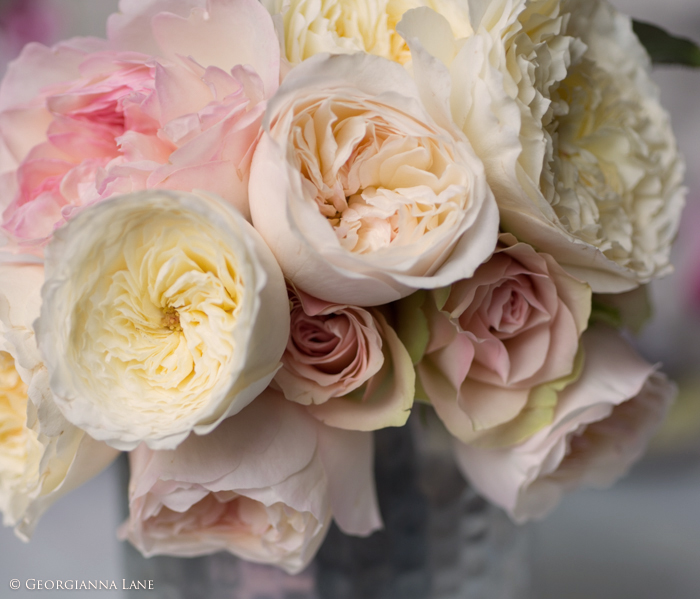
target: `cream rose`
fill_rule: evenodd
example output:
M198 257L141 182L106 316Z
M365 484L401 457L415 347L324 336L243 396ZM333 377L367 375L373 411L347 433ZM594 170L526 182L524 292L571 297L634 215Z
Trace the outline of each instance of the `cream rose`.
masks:
M39 265L19 264L2 264L0 268L0 508L5 526L15 526L15 532L21 539L28 540L43 513L59 498L100 472L117 456L116 451L94 440L64 419L53 402L46 370L40 358L31 324L39 313L43 267Z
M202 555L224 550L250 561L277 565L292 573L300 572L310 561L323 540L332 517L346 533L366 536L381 526L374 489L372 439L369 433L344 431L327 427L310 417L303 407L285 400L279 393L268 390L255 402L204 437L191 436L174 451L153 451L142 445L131 453L130 517L120 530L120 537L129 539L145 556L161 554L187 556Z
M413 289L440 287L470 275L491 253L496 243L498 221L495 200L485 181L482 165L441 111L434 114L446 128L437 125L428 110L421 105L416 85L403 68L387 60L364 54L312 58L293 69L269 104L264 133L253 158L249 191L252 221L274 253L285 275L301 290L330 302L365 306L386 303L409 294Z
M264 4L273 16L279 15L277 24L283 39L283 47L287 60L295 65L316 54L327 52L335 54L344 53L364 52L396 61L404 64L410 60L410 52L405 42L396 31L396 25L406 11L419 6L428 6L448 16L455 37L463 37L471 33L467 2L462 3L454 0L322 0L316 3L305 0L264 0Z
M284 280L269 250L242 216L215 196L153 191L119 197L88 208L56 233L48 249L41 315L35 326L58 406L68 420L118 449L133 449L143 440L152 448L173 448L193 430L200 435L209 432L222 420L244 408L268 385L279 365L289 332L289 316Z
M389 426L403 426L408 419L415 392L415 375L410 356L384 317L378 310L325 302L289 287L290 307L290 335L282 361L282 367L273 379L288 399L307 406L310 413L328 425L351 430L375 430Z
M457 443L455 447L459 466L476 488L489 500L502 507L518 522L541 517L554 508L564 494L582 486L606 487L623 475L642 453L647 442L662 420L675 394L675 386L654 366L647 363L612 329L597 326L584 333L582 340L585 356L585 364L578 380L559 392L553 422L522 443L508 448L494 449Z
M669 249L676 232L683 203L683 165L665 112L659 104L658 90L648 75L648 57L632 31L630 19L617 13L604 0L559 2L532 0L483 2L473 3L474 36L457 41L443 17L426 9L409 11L397 28L412 46L416 76L451 88L451 112L456 123L464 132L485 164L488 179L499 203L502 227L528 243L552 255L573 274L589 283L596 292L621 292L669 272Z
M421 386L439 416L453 435L465 442L488 438L491 444L510 444L520 441L551 421L553 409L539 401L545 386L574 373L581 333L586 329L591 310L591 292L588 286L565 272L551 256L537 252L529 245L517 242L512 235L504 234L494 255L476 271L472 278L456 282L450 287L427 296L420 309L416 310L416 300L409 298L400 305L401 330L414 337L420 336L422 322L425 329L422 352L416 368ZM532 407L532 402L538 402L539 410ZM416 342L408 341L415 348Z

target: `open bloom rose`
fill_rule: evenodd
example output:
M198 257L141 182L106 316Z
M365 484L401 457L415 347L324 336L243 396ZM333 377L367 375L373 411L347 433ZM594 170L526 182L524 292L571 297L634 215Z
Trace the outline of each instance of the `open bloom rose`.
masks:
M110 19L109 40L85 39L70 40L50 49L37 44L29 45L11 67L0 91L0 169L3 174L4 197L11 201L4 211L2 228L21 248L38 253L55 228L70 218L79 208L119 193L152 188L188 190L200 188L218 194L247 215L247 184L252 151L259 134L266 98L275 93L279 78L279 48L270 16L255 0L122 3L122 13Z
M682 184L683 166L666 112L660 107L658 90L648 75L649 59L632 30L630 19L615 12L605 0L560 2L542 0L480 1L471 5L475 35L456 41L445 18L427 9L409 11L398 27L417 57L427 54L430 59L413 60L417 76L451 87L450 106L454 120L465 133L484 162L490 184L498 200L502 227L534 246L557 257L558 261L598 292L621 292L669 272L669 249L677 230L684 196Z
M96 441L64 419L54 404L48 384L48 375L39 354L31 324L38 315L40 307L40 288L43 281L43 266L28 264L2 264L0 268L0 384L0 508L5 526L14 526L19 537L28 540L40 517L54 501L100 472L117 456L116 451Z
M653 366L643 361L615 331L605 328L595 328L584 333L582 340L585 356L585 364L578 380L559 392L553 422L522 443L508 448L489 449L473 445L456 444L456 455L461 469L478 490L491 501L505 509L518 522L543 516L559 502L563 494L582 486L607 487L625 473L641 454L648 440L662 420L675 392L675 386Z
M471 33L467 4L452 0L323 0L317 3L304 0L265 0L263 3L273 15L280 15L284 52L289 63L296 64L316 54L327 52L335 54L344 53L364 52L397 61L403 64L411 60L410 52L405 42L396 31L396 25L406 11L417 6L428 6L447 16L455 36L461 38Z
M350 534L367 535L381 526L374 489L372 439L369 433L345 431L327 427L310 416L301 406L285 400L279 393L268 390L258 400L204 437L191 436L174 451L152 451L142 445L131 453L130 516L120 531L121 536L128 539L146 556L160 554L194 556L225 550L250 561L278 565L293 574L302 570L313 557L334 518L341 529Z
M439 287L468 276L492 253L497 237L497 209L479 160L442 112L434 114L447 128L440 127L420 101L416 84L400 65L372 55L315 56L291 70L268 107L265 119L265 131L254 155L249 189L251 213L255 226L271 248L287 277L298 288L325 301L364 306L382 304L409 294L414 289Z
M35 326L56 401L66 418L95 437L121 449L132 449L143 441L155 448L173 448L191 432L207 433L226 417L241 410L267 386L277 370L289 333L289 313L284 281L274 258L250 224L235 210L213 196L153 191L114 198L84 210L56 233L48 248L41 315Z
M422 357L417 367L421 385L438 414L452 434L466 443L521 415L535 387L570 375L573 371L581 334L587 325L591 303L591 289L564 271L551 256L537 252L529 245L517 242L511 235L505 234L493 256L477 270L472 278L459 281L425 301L420 317L426 319L428 333ZM529 435L546 423L547 412L542 412L543 421L533 420L518 431L517 435ZM410 312L405 312L403 318L413 319Z
M282 357L282 367L275 376L275 381L288 399L307 406L310 413L329 425L352 430L374 430L389 426L403 426L406 422L413 402L415 375L410 357L395 333L378 310L325 302L290 287L290 335L285 352Z

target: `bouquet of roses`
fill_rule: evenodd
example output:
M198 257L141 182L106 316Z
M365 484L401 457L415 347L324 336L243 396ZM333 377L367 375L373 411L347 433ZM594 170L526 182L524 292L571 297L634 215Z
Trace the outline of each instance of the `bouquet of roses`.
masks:
M374 489L372 430L405 425L414 403L430 404L452 437L459 469L480 492L519 521L541 516L577 485L609 485L638 457L673 397L674 387L657 368L638 356L616 330L643 313L644 284L670 271L669 256L684 201L683 164L649 69L650 59L628 20L603 0L283 0L121 0L120 12L109 18L107 39L75 38L49 48L31 43L10 67L0 89L0 157L3 247L0 268L0 503L5 523L26 539L49 504L107 466L121 450L130 452L129 517L119 532L144 554L199 555L221 550L297 573L311 560L333 519L346 534L366 535L382 526Z

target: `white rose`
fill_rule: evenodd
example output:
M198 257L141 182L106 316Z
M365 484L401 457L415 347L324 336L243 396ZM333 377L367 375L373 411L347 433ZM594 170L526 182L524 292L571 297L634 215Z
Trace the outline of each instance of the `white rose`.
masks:
M155 191L114 198L85 210L57 232L47 250L46 278L41 315L35 326L58 406L69 421L116 448L129 450L144 440L151 448L173 448L193 430L203 435L250 403L268 384L276 372L289 332L289 313L284 279L268 248L241 215L214 196Z
M14 526L19 537L28 540L42 514L59 498L100 472L115 458L118 452L95 440L65 420L55 406L48 384L48 375L39 355L31 324L40 311L40 288L43 281L43 267L39 265L19 264L2 264L0 268L0 506L4 526Z
M675 394L675 386L652 365L645 362L613 329L594 327L583 334L582 342L585 353L585 362L579 379L559 392L553 422L522 443L508 448L496 449L455 443L457 461L464 474L486 498L505 509L518 522L542 517L557 505L563 494L581 486L606 487L622 476L641 455L649 439L660 423Z
M317 56L292 69L268 107L263 135L253 158L249 193L253 224L270 246L284 272L296 287L328 302L366 306L386 303L411 293L414 289L440 287L469 276L492 253L497 240L498 217L495 202L484 176L482 164L442 112L436 111L435 118L422 106L415 83L400 65L372 55Z
M277 26L282 32L284 52L289 63L296 64L316 54L327 52L336 54L345 53L364 52L384 57L404 64L410 60L410 52L404 41L396 32L396 25L406 11L419 6L428 6L448 16L454 33L458 37L463 37L471 33L467 3L454 0L321 0L317 2L306 0L263 0L263 3L273 16L278 16Z
M120 537L129 539L145 556L162 554L185 556L203 555L225 550L250 561L277 565L292 573L299 572L310 562L324 538L332 518L348 534L367 535L381 526L374 487L372 437L370 433L339 430L325 426L308 414L304 407L288 401L279 393L269 389L259 399L234 417L228 419L207 436L191 436L173 451L151 451L144 444L131 453L130 516L120 530Z
M443 17L424 9L409 12L397 28L407 39L414 55L416 77L437 81L447 66L450 75L451 109L454 120L465 133L484 162L489 182L499 203L502 227L544 252L550 253L574 275L586 281L598 292L621 292L668 272L670 244L676 232L684 194L681 186L683 167L666 114L659 104L657 89L648 76L648 57L632 31L630 21L601 0L560 2L518 0L514 3L503 1L474 3L475 35L456 41Z

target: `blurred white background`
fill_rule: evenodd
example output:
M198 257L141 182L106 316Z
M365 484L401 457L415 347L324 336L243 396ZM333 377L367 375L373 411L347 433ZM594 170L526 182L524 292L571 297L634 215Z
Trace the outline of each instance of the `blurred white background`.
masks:
M700 237L696 230L700 216L700 69L657 68L654 75L661 88L663 101L672 116L679 143L687 158L688 207L675 252L676 273L653 286L652 293L656 309L655 319L637 340L647 359L664 362L666 371L679 382L682 394L665 430L644 462L611 491L580 492L566 499L558 510L542 523L530 525L533 599L697 599L700 595L700 364ZM30 591L9 591L10 578L117 580L125 578L122 547L114 535L121 517L124 490L115 466L76 491L59 501L42 520L30 545L20 542L9 529L0 529L0 596L22 597ZM47 0L53 12L41 32L48 43L74 35L104 35L105 17L116 9L117 0ZM675 33L700 41L700 3L696 0L615 0L616 7L636 18L653 22ZM12 44L0 42L0 58L15 51ZM98 592L80 592L79 597L98 596ZM110 591L110 597L127 596L120 591Z

